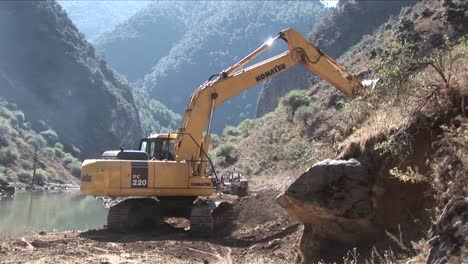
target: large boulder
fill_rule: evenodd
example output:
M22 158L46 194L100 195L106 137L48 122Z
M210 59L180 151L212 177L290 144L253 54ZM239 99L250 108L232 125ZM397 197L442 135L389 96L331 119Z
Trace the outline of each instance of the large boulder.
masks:
M348 160L325 160L318 163L313 166L300 176L283 194L279 196L277 201L287 209L300 221L304 223L315 222L317 218L317 214L324 217L339 217L349 219L361 219L367 217L371 211L372 206L371 195L372 182L370 175L369 170L356 159ZM314 218L308 218L304 212L295 212L293 208L315 208ZM288 206L288 201L294 205Z
M367 241L375 239L380 235L380 231L373 223L371 219L373 210L372 192L373 182L368 168L356 159L348 160L324 160L314 165L299 177L284 193L277 197L277 202L294 218L304 224L304 231L299 246L302 253L302 260L306 263L316 262L320 260L324 250L330 251L329 242L333 240L332 244L349 245L349 248L361 241Z

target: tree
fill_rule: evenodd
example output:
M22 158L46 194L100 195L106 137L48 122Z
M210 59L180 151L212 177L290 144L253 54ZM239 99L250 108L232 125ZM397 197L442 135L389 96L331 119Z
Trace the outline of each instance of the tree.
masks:
M297 109L302 106L308 106L311 102L311 100L306 90L292 90L285 96L280 99L280 104L286 108L291 113L290 117L293 118L295 114Z
M38 135L31 135L27 140L27 142L31 144L33 148L34 155L33 156L33 174L32 181L31 185L34 186L36 178L37 165L38 159L38 154L47 146L47 142L46 141L42 136Z

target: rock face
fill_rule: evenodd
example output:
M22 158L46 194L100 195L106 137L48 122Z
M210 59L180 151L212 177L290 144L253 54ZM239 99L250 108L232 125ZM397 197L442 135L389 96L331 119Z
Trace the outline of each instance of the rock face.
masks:
M342 0L337 8L322 18L320 22L316 24L309 38L311 42L327 54L334 58L338 58L347 50L361 40L364 35L371 33L391 16L399 13L402 7L412 5L417 2L416 0L390 1ZM263 85L257 105L256 117L260 117L266 113L273 111L277 107L279 98L285 95L290 91L296 89L305 89L309 87L311 78L313 78L313 74L306 70L295 69L280 76L275 77Z
M0 6L0 33L3 37L0 46L0 95L13 102L25 113L28 120L32 120L33 129L45 123L57 132L62 142L66 142L65 149L80 148L82 157L95 157L104 150L121 145L127 148L133 147L141 135L141 130L138 113L129 88L106 66L105 62L97 58L93 48L78 31L58 4L54 1L1 1Z
M373 183L372 178L367 167L357 160L351 159L347 160L325 160L316 164L299 177L284 193L277 198L277 202L288 211L291 216L304 224L304 232L300 242L300 247L303 261L307 263L316 262L320 260L322 252L327 246L323 244L324 240L347 244L359 243L360 240L371 240L377 237L379 232L375 225L370 221L373 212L372 191Z
M468 197L455 197L447 204L443 212L433 227L431 232L432 237L429 242L430 246L430 251L427 263L433 264L454 263L462 263L463 261L468 259Z
M424 235L425 228L430 226L430 220L427 209L434 203L423 194L428 192L428 186L422 183L407 183L390 176L385 165L376 166L362 158L345 160L325 160L317 163L299 177L284 193L277 197L277 202L288 211L289 215L304 224L304 230L299 244L302 260L306 263L314 263L324 258L328 262L336 262L341 260L348 250L356 247L361 250L372 247L377 242L385 244L387 239L386 232L393 234L404 233L404 243L411 241L416 241Z

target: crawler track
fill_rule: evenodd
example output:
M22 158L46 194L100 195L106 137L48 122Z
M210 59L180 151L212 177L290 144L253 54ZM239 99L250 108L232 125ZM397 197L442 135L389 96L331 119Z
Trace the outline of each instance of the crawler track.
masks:
M190 217L190 231L192 235L199 236L210 236L225 230L225 227L227 227L230 221L232 210L232 205L226 202L216 203L212 201L205 201L195 204L192 210Z
M152 228L159 225L162 219L160 212L159 204L156 200L150 199L127 199L110 208L107 219L107 228L111 230L124 232L126 231L138 229L145 229Z

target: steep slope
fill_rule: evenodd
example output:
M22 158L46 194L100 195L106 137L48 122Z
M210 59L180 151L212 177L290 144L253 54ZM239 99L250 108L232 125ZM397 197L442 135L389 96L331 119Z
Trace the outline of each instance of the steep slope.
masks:
M129 74L130 79L140 78L141 74L140 70L145 71L154 64L150 72L146 72L141 86L155 99L160 101L176 112L182 113L189 97L195 88L204 82L207 78L234 63L270 37L287 27L293 27L304 33L308 32L317 19L323 14L324 8L317 2L242 2L183 2L155 3L110 34L104 36L97 42L105 57L117 64L113 66L124 74ZM234 124L254 114L258 89L249 91L225 104L216 113L215 131L220 132L226 124ZM132 58L123 57L127 53L132 54ZM276 47L276 51L282 47Z
M338 7L325 16L314 28L309 37L310 41L320 48L323 51L335 59L347 50L361 40L364 35L370 34L380 25L386 21L391 16L399 13L402 7L413 5L417 0L409 0L391 1L387 2L359 0L355 1L343 0L339 2ZM306 89L313 83L317 81L308 71L298 69L288 74L277 76L265 83L262 88L258 101L256 112L256 116L258 117L274 110L278 104L279 98L285 95L290 91L296 89Z
M303 263L315 263L322 259L328 262L338 262L345 256L356 263L371 261L377 256L384 263L426 262L431 247L431 255L442 260L433 259L429 263L458 263L466 258L466 239L466 232L461 230L467 225L466 210L444 208L459 202L468 195L466 183L468 173L467 162L468 144L466 136L468 124L466 102L468 98L466 69L468 49L466 16L468 8L466 1L442 1L421 1L380 25L373 34L365 37L341 56L338 61L352 72L382 79L375 89L368 89L351 100L345 99L322 81L307 89L310 95L309 104L317 107L308 108L308 114L300 115L292 114L289 104L284 103L273 113L243 125L248 125L250 133L242 133L244 126L229 130L216 151L219 155L217 164L220 170L241 169L252 176L253 185L260 184L261 188L283 190L289 186L299 197L302 191L308 200L293 201L288 208L300 213L299 220L305 223L302 237L298 241ZM331 177L325 177L339 162L353 164L362 163L366 172L348 175L339 171ZM342 161L323 161L304 174L296 184L290 185L300 174L293 171L305 169L326 158L336 158ZM431 222L444 211L431 236L427 237ZM226 149L229 141L232 147L229 155L218 150ZM452 234L457 227L459 234ZM389 256L381 252L392 252ZM347 251L354 248L356 253Z
M84 40L84 36L74 26L60 6L54 1L22 1L18 2L0 2L0 33L3 37L0 46L0 94L10 101L16 103L32 123L33 128L40 131L43 121L57 132L64 143L66 149L79 148L81 157L92 157L109 148L119 146L132 147L141 135L138 113L128 86L106 66L105 62L97 58L93 47Z
M15 106L15 104L9 103L0 97L0 186L5 182L17 187L31 186L34 178L34 184L38 185L69 184L76 184L80 175L81 162L73 155L64 151L61 141L56 132L49 128L45 127L38 133L32 129L27 116Z
M150 1L83 1L59 0L58 2L66 11L69 17L85 36L90 41L94 41L99 36L106 32L110 31L117 25L123 22L127 19L150 3Z

